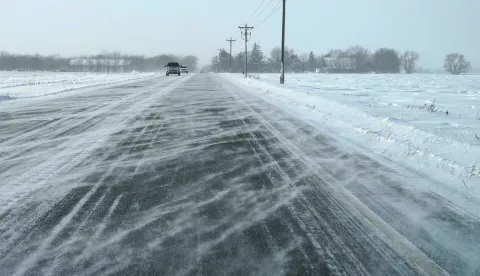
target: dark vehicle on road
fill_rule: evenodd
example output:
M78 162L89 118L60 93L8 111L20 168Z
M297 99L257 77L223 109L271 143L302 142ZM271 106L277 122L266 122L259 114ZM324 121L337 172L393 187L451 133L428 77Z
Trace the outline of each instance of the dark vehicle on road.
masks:
M180 66L178 62L169 62L165 67L167 68L166 75L167 76L169 76L171 74L177 74L179 76L181 75L180 68Z

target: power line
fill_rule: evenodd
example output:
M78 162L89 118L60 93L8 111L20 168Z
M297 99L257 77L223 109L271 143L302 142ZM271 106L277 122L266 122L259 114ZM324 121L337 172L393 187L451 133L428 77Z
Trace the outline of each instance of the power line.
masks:
M274 1L275 0L270 0L270 2L256 15L259 16L262 14L263 14L263 13Z
M267 15L267 17L265 17L262 21L257 24L256 24L258 29L265 21L266 21L276 12L282 7L282 1L279 1L277 4L270 13L270 14Z
M262 5L265 1L266 0L262 0L262 1L257 7L247 20L246 22L248 22L254 15Z

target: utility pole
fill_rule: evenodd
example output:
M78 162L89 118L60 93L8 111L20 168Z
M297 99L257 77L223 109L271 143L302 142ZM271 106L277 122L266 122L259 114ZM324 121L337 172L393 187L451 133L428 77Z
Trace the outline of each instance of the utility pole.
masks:
M218 60L219 68L219 72L222 72L223 70L221 60L221 56L220 56L222 52L222 50L224 49L221 48L217 49L219 51Z
M281 69L280 84L284 84L284 72L285 66L284 61L285 43L285 17L286 11L285 13L286 0L283 0L283 5L282 24L282 35L281 54Z
M212 58L213 72L216 73L218 72L218 58L216 55Z
M248 62L248 58L247 43L251 38L251 30L250 32L248 31L254 28L253 26L248 26L246 23L245 26L239 26L239 29L241 29L242 39L246 40L245 41L245 78L247 78Z
M214 74L215 70L215 57L212 57L211 60L211 65L212 63L211 70Z
M229 38L231 39L226 39L226 41L230 43L230 65L229 63L230 69L230 74L232 71L232 43L236 41L236 39Z

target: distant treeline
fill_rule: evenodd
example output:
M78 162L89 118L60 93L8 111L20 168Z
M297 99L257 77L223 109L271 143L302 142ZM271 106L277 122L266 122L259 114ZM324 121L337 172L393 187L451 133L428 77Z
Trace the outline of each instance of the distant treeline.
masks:
M192 55L183 56L167 55L165 54L153 56L133 55L117 53L105 53L94 55L86 55L71 57L63 57L59 55L51 55L45 56L37 54L33 55L13 54L6 52L0 52L0 70L5 71L10 71L14 70L23 71L68 71L71 69L69 65L71 59L117 59L130 60L131 62L129 68L132 71L147 72L163 70L165 65L171 61L177 61L181 64L187 66L191 71L195 71L198 65L198 58Z
M314 72L318 70L322 72L343 73L398 73L402 71L409 73L415 72L417 68L417 63L420 57L419 54L413 51L406 51L402 53L392 48L381 48L372 53L367 49L361 46L352 46L345 50L341 49L334 49L325 54L316 55L313 51L308 54L297 54L294 49L288 48L285 49L285 68L286 72ZM251 49L248 53L248 71L254 73L279 72L281 65L281 48L277 47L271 50L269 56L265 55L262 49L258 43L254 43ZM454 53L446 56L444 63L444 69L453 74L458 74L467 72L470 68L470 63L460 54ZM210 70L218 72L228 72L230 69L230 54L224 50L220 50L220 54L212 58L211 63ZM232 72L243 72L245 69L245 56L244 51L232 56Z

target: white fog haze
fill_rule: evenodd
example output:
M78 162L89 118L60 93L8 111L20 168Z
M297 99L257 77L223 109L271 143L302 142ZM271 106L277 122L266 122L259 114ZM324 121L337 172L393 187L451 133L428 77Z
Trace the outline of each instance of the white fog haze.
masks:
M96 54L103 50L148 55L167 54L184 55L193 54L205 65L218 47L227 47L221 42L230 35L239 40L234 46L234 53L243 50L238 26L244 24L261 0L248 0L241 2L210 0L206 2L193 0L175 1L143 0L139 2L125 1L98 1L90 0L65 2L61 0L19 0L3 2L0 12L0 31L3 35L1 50L17 53L61 54L67 56L86 54ZM400 50L413 49L422 55L421 66L427 68L442 68L444 55L451 52L461 52L475 64L480 64L480 38L476 34L480 21L477 14L480 9L480 2L475 0L450 1L446 0L394 0L390 1L374 0L358 1L354 0L326 1L300 0L289 4L287 31L287 45L302 53L324 54L331 49L346 48L352 45L361 45L373 51L382 47L392 47ZM253 31L252 42L259 42L266 51L281 44L281 15L279 11ZM277 5L276 1L267 0L248 23L257 26L271 11Z

